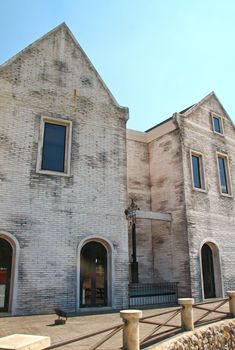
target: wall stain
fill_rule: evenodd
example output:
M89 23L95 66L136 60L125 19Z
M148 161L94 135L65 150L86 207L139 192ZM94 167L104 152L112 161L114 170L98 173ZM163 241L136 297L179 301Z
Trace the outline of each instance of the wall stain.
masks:
M54 64L56 68L57 69L61 72L68 72L68 68L66 63L60 60L54 60Z
M93 85L92 80L90 78L83 76L82 78L81 76L81 81L84 86L87 86L92 87Z

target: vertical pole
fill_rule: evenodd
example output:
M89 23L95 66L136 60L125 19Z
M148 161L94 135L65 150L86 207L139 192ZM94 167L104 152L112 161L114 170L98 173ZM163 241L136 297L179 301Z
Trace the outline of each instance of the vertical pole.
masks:
M136 254L136 210L138 210L139 209L135 203L134 200L134 198L131 198L131 204L124 212L126 216L127 219L131 221L131 229L132 249L132 257L130 265L131 271L131 283L137 283L139 282L138 273L138 264Z
M124 324L123 335L123 349L128 350L138 350L140 349L139 338L139 320L142 316L142 311L138 310L123 310L121 311L120 312L120 316L123 320Z
M132 254L131 271L131 282L133 283L137 283L139 282L138 273L138 263L136 257L136 230L135 217L132 217Z
M226 292L229 297L229 307L230 313L232 317L235 317L235 291L228 291Z
M136 263L136 226L134 220L134 218L132 218L133 222L132 223L132 259L133 263Z
M193 313L193 309L192 305L194 304L194 299L192 298L182 298L178 299L178 304L181 305L182 305L181 316L181 324L183 329L187 331L195 330L194 329L194 322Z

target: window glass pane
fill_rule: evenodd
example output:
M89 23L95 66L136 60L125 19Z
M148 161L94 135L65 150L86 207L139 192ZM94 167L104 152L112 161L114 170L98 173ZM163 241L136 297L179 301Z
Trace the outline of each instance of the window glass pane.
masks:
M220 177L220 181L221 189L222 193L224 193L228 194L228 187L227 180L226 169L225 158L221 157L218 157L219 167Z
M200 167L200 157L193 155L192 154L192 159L193 175L194 187L199 188L201 188L201 184Z
M49 170L61 172L64 172L65 147L66 133L66 126L47 123L45 123L44 130L43 155L42 153L42 164L41 168L44 170Z
M219 118L215 117L213 117L213 121L214 129L215 132L221 133L221 127L220 122L221 122Z

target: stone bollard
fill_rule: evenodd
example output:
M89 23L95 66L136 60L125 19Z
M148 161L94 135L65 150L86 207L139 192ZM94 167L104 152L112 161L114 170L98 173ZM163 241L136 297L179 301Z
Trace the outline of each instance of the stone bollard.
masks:
M195 330L194 329L193 308L192 306L194 303L194 299L192 298L182 298L178 299L178 304L182 306L181 317L182 328L187 331Z
M232 317L235 317L235 291L227 291L226 293L229 297L229 307L230 313Z
M142 311L138 310L124 310L120 311L120 316L123 320L124 324L125 323L123 331L123 349L128 350L138 350L140 349L139 340L139 320L142 316Z

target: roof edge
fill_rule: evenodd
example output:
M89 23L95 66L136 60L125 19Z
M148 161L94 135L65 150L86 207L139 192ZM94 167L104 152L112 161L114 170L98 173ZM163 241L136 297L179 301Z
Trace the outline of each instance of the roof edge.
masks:
M82 53L89 65L89 66L95 74L98 79L110 98L114 105L118 108L122 110L124 115L124 119L127 121L129 117L129 112L128 108L120 105L119 104L106 85L94 66L91 61L78 42L69 28L65 22L63 22L57 26L36 40L30 44L13 56L4 62L0 65L0 71L6 67L8 65L12 63L16 60L23 54L25 53L32 48L34 48L40 42L49 36L56 32L62 28L64 28L68 33L72 39L74 43L79 49Z
M147 133L160 126L166 123L172 119L173 119L173 116L170 117L157 124L149 129L148 129L144 132Z
M120 109L122 109L125 113L125 119L128 120L129 116L129 111L128 107L121 106L117 101L107 86L103 80L87 55L73 34L70 29L66 24L64 21L62 24L64 27L68 32L75 44L80 50L89 64L90 67L93 71L101 83L101 84L105 90L108 94L114 104L115 105Z
M43 40L50 35L57 31L62 27L68 28L65 22L63 22L48 32L31 43L14 55L1 64L0 65L0 70L9 64L15 61L19 57L30 49L36 46L39 42Z
M212 91L197 103L195 104L184 113L179 112L178 114L183 116L186 117L187 117L198 108L212 96L216 97L215 98L218 102L224 112L226 116L233 126L235 129L235 126L233 122L223 105L220 101L218 97L217 96L214 91Z
M193 105L189 108L183 113L180 112L178 113L184 116L187 116L193 112L195 110L202 104L206 101L212 96L215 95L214 91L211 92L198 102ZM217 96L216 98L218 99Z

